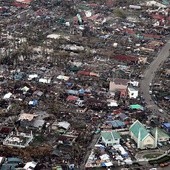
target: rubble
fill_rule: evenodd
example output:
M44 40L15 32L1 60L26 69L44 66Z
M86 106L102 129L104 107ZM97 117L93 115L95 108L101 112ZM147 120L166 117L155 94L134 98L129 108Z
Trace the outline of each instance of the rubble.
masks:
M50 0L46 1L30 0L16 0L12 1L3 1L0 5L0 55L1 59L0 74L0 152L6 166L8 157L21 157L25 164L23 168L30 166L34 169L39 168L51 169L57 167L75 169L79 170L91 167L106 167L130 165L135 161L134 155L139 151L133 140L133 150L129 141L122 142L125 136L129 134L129 128L137 119L151 128L153 122L160 122L155 126L161 126L164 121L159 117L153 118L140 92L140 80L144 78L143 73L166 42L166 38L170 30L170 13L169 5L160 1L133 1L113 0L91 1L70 0L56 1ZM169 77L168 60L158 72L162 77L156 77L151 89L154 99L162 109L169 109L168 79ZM101 142L101 133L109 130L120 131L121 141L109 148ZM88 152L92 149L91 154Z

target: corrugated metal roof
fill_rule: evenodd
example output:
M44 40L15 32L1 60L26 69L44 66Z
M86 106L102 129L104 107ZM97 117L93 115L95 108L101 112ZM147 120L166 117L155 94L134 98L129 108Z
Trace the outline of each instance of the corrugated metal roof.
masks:
M120 139L121 138L119 133L115 131L101 131L101 137L102 137L107 140L118 139Z
M164 127L169 128L170 128L170 123L163 123Z
M129 129L134 135L137 139L139 135L139 130L140 132L140 138L141 142L148 134L149 136L149 133L145 127L144 127L142 123L141 124L138 120L134 122Z
M163 131L159 128L157 128L158 134L158 138L167 137L165 138L170 138L170 136ZM151 130L152 135L155 135L156 131L156 128L155 128Z
M124 121L124 120L128 119L128 116L126 114L122 113L119 114L120 119Z
M112 125L112 127L116 128L119 127L123 127L125 125L124 122L123 122L119 120L115 120L111 121L106 121L107 124Z
M135 105L130 105L130 108L133 109L143 110L143 107L142 106L138 104L133 104Z

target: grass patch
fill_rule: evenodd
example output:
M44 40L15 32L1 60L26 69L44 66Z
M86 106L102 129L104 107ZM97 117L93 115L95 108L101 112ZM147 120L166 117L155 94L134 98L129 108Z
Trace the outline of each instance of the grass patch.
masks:
M149 159L156 158L162 155L163 154L157 153L155 154L147 154L142 157Z
M169 161L170 161L170 156L167 155L163 157L158 159L152 160L149 161L150 164L158 164L163 163Z

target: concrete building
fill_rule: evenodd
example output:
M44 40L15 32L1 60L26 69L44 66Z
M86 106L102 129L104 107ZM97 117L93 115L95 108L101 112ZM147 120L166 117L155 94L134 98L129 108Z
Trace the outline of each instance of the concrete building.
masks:
M121 138L119 133L115 131L111 130L109 131L101 131L101 139L103 143L107 146L112 146L116 144L119 144L120 142L120 138Z
M11 132L5 139L4 138L3 145L8 146L16 147L20 148L24 148L28 146L29 146L30 143L33 139L32 130L30 134L22 133L23 132L18 133L20 132L13 133L15 132Z
M137 148L141 149L152 148L156 148L157 146L157 139L154 138L147 130L142 123L140 123L137 119L131 126L129 129L129 132L132 139L136 142L137 146Z
M136 89L132 87L128 87L127 92L128 90L128 95L130 99L136 99L138 96L138 90L136 90Z
M170 137L170 136L161 129L159 128L155 128L151 130L151 134L155 136L156 132L156 129L158 134L157 142L165 142L169 141Z
M111 92L123 90L127 90L128 84L130 80L117 78L115 79L114 80L110 82L109 87L109 89Z

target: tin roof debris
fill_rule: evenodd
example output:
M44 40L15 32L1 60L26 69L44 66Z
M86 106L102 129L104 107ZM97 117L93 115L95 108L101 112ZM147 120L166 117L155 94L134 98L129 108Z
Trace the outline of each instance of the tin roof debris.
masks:
M140 80L145 78L143 73L166 42L166 38L169 34L170 28L169 5L168 1L117 1L113 0L95 1L65 0L49 1L15 0L13 1L3 1L0 5L0 87L0 140L2 144L0 152L5 159L17 155L23 159L25 168L34 167L49 169L73 167L79 169L83 169L87 160L86 167L105 167L129 165L135 160L133 155L137 152L134 145L128 141L108 148L98 140L101 131L112 131L120 133L122 141L128 139L129 127L134 121L139 120L142 124L162 126L169 133L168 127L165 123L170 122L159 117L153 118L151 113L140 92ZM153 97L160 107L159 112L163 113L165 109L169 109L169 73L169 61L166 61L154 80L150 92ZM88 160L90 148L92 152Z

